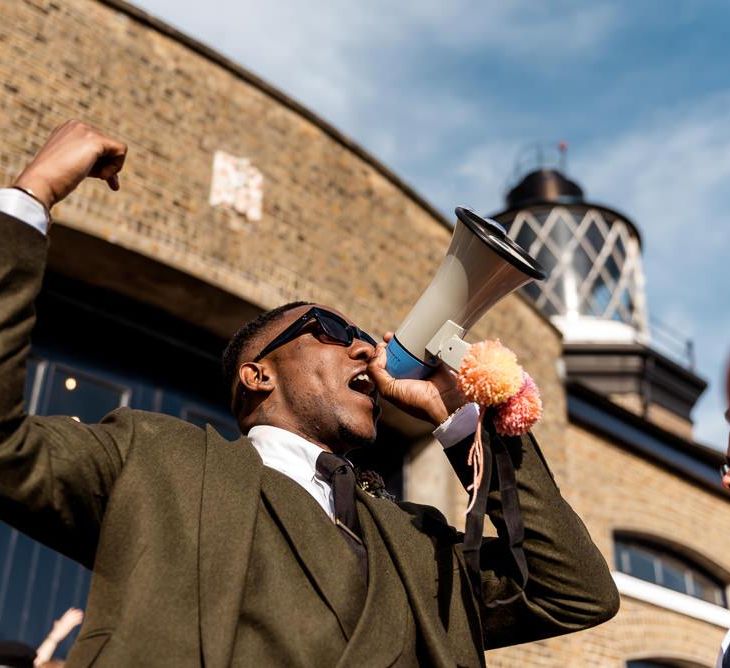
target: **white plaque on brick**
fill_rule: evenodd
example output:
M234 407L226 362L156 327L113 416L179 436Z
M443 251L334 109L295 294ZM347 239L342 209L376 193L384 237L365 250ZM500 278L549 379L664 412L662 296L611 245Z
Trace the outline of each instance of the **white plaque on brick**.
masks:
M262 216L263 190L263 175L247 158L234 156L222 151L216 151L214 155L211 188L209 202L211 206L223 206L234 210L251 221L259 221Z

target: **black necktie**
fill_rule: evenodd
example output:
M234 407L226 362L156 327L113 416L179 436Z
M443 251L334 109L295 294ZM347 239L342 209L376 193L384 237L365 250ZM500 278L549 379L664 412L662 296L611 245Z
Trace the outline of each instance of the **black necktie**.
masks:
M351 548L359 558L364 573L367 579L367 562L365 546L361 539L361 532L355 504L355 476L351 464L345 459L329 452L323 451L318 456L316 464L317 472L331 485L334 499L335 521Z

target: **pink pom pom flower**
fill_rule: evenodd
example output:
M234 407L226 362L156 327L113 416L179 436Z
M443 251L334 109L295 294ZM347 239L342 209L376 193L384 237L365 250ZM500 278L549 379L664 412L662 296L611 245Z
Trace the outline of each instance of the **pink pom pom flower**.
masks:
M494 423L497 433L507 436L517 436L527 433L542 416L542 403L538 389L534 381L527 372L523 372L523 385L517 393L497 408Z
M516 355L498 340L488 340L473 344L463 359L457 377L458 388L471 400L484 406L493 406L503 403L519 391L523 383L523 371L517 360Z

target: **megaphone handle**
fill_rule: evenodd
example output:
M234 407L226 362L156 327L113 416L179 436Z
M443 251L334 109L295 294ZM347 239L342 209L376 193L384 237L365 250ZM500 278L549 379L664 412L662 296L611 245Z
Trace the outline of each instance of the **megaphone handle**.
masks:
M461 366L462 360L467 353L471 345L456 335L454 335L442 344L441 351L439 355L441 361L458 373Z

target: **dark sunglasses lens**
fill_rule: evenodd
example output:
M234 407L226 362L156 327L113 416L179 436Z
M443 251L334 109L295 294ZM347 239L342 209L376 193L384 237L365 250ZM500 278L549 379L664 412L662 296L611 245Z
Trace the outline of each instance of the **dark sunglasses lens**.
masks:
M331 342L343 345L349 345L352 341L352 337L345 324L330 316L326 315L321 315L316 318L322 333Z

